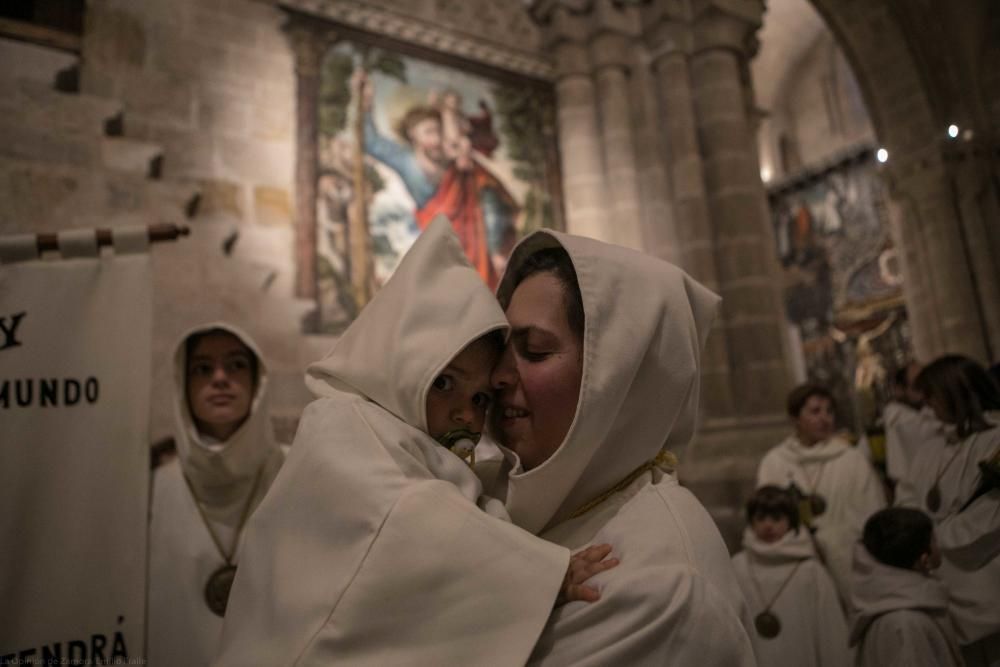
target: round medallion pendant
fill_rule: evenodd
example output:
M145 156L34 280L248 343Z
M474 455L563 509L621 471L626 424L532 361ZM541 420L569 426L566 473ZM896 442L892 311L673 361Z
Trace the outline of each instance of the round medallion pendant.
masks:
M237 569L235 565L226 564L214 571L207 581L204 591L205 600L210 610L218 616L223 617L226 610L229 596Z
M824 497L819 494L812 494L809 499L810 503L810 508L813 516L817 517L821 515L826 511L827 503Z
M932 512L936 512L940 509L941 503L941 495L939 486L936 483L928 492L925 499L927 506Z
M757 615L754 622L758 634L762 637L770 639L778 636L781 630L781 625L777 616L769 611L764 611Z

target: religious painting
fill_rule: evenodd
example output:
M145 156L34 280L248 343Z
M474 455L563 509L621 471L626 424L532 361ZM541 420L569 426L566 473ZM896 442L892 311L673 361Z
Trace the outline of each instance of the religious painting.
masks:
M869 150L825 172L785 184L769 193L778 256L783 269L786 315L799 337L809 379L831 387L846 425L859 432L871 430L886 399L887 373L903 364L909 356L909 334L903 302L901 268L890 235L886 209L886 195Z
M349 324L381 285L388 280L401 257L435 216L444 214L451 222L472 265L490 288L495 288L512 247L524 235L542 227L561 227L552 88L534 81L520 82L512 76L500 77L400 51L384 44L352 39L331 43L320 62L317 102L316 239L316 329L322 333L339 333Z

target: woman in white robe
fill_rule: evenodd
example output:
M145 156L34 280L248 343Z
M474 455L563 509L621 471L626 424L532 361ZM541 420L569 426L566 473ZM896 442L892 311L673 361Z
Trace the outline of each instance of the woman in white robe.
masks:
M943 563L938 573L946 585L950 599L950 607L966 662L970 665L1000 665L1000 559L990 544L996 540L991 535L996 529L996 491L985 494L962 511L978 490L982 477L980 462L996 457L1000 449L1000 391L982 367L970 359L953 355L940 358L927 366L917 378L917 384L940 420L954 428L954 435L946 444L915 460L912 492L900 500L901 504L917 507L930 515L941 534Z
M833 400L824 388L813 385L804 385L793 390L789 397L789 410L796 432L767 453L759 464L757 486L772 485L787 488L793 484L802 494L821 498L822 512L812 511L811 523L820 554L836 585L842 606L846 609L850 598L850 577L853 546L860 537L865 522L870 515L887 505L881 483L871 465L861 453L841 437L833 434Z
M570 603L553 612L528 664L565 665L754 665L753 651L745 626L746 606L721 536L706 511L689 491L679 486L670 458L661 451L688 442L696 425L701 351L719 299L677 268L650 256L593 240L545 230L525 238L513 252L497 294L511 323L511 338L493 377L497 392L494 431L500 443L509 447L494 488L505 497L512 521L547 540L574 550L593 543L610 543L621 564L591 579L602 595L594 604ZM539 257L564 250L561 268L533 271Z
M187 332L177 346L174 358L176 458L154 470L150 516L147 641L147 658L151 667L208 666L217 651L222 629L226 574L215 574L227 566L226 556L234 564L239 562L242 524L264 496L282 464L283 452L273 439L267 406L268 373L263 359L251 338L228 324L210 323ZM192 403L200 399L188 393L201 387L212 393L203 399L217 403L221 417L204 422L192 414ZM196 359L188 359L189 351L202 355L203 351L188 341L207 340L207 335L224 346ZM245 391L233 374L251 377L244 363L257 369ZM210 370L213 375L209 383L196 385L190 376ZM214 428L229 423L235 430L223 440ZM205 594L210 581L217 581L211 604ZM227 416L229 409L236 409L238 413Z
M278 665L523 665L552 610L569 563L569 550L538 539L510 523L502 504L483 496L481 483L466 463L428 435L426 399L436 377L470 342L507 325L501 308L466 258L449 222L440 216L425 229L392 275L324 360L309 367L306 382L318 398L306 408L285 467L250 524L216 666Z
M818 559L814 546L806 528L793 527L777 540L770 542L762 540L749 525L743 533L743 550L733 557L734 568L748 603L750 613L755 619L765 612L775 615L780 623L778 634L772 637L763 636L756 628L752 638L758 667L843 667L850 662L846 621L832 579Z

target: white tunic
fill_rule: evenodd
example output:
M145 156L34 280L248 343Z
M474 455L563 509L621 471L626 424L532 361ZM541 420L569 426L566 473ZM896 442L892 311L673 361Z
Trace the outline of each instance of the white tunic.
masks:
M851 645L857 647L857 667L959 667L963 665L952 623L947 612L947 593L939 580L916 571L887 566L875 560L862 545L858 544L855 551L853 581Z
M150 513L147 654L150 667L208 666L217 651L223 622L205 603L205 585L213 573L226 564L210 535L186 480L186 475L224 549L229 549L249 501L251 512L263 498L282 463L283 453L272 437L267 406L267 367L250 337L229 325L214 323L195 328L183 336L174 356L176 397L175 406L175 438L179 457L154 470ZM225 443L208 443L194 428L185 397L185 339L195 332L218 328L228 330L250 348L258 358L258 380L250 417ZM249 498L259 474L255 492ZM239 547L234 561L239 562Z
M796 437L791 436L767 453L759 465L757 487L772 484L784 488L793 483L805 494L820 494L826 501L826 511L814 519L815 535L820 554L836 585L842 603L846 608L850 592L849 585L853 545L860 538L865 521L870 515L886 506L886 500L879 480L870 463L855 449L838 436L808 447L800 443Z
M778 617L782 629L776 637L767 638L754 631L752 639L759 667L842 667L850 662L846 621L832 580L826 570L816 558L816 552L806 530L790 531L780 541L770 544L760 541L748 527L743 536L743 550L734 556L733 563L741 586L748 602L750 613L755 618L770 605L769 611Z
M1000 632L1000 559L995 548L996 515L995 494L984 497L960 515L959 510L973 495L980 481L979 463L995 454L1000 446L1000 426L972 435L963 440L923 452L914 460L912 490L898 500L901 504L917 507L928 513L940 530L943 543L944 562L938 573L949 591L951 612L955 622L961 644L970 644ZM928 506L927 495L937 482L941 500L935 512ZM994 423L1000 423L1000 413L991 413L987 416Z
M464 462L427 434L426 397L434 378L467 344L486 333L507 327L503 312L467 259L448 221L438 217L419 237L392 276L323 360L310 367L306 383L320 397L305 409L287 463L249 526L223 634L217 666L277 665L524 665L551 611L568 565L570 551L537 538L510 523L502 504L483 497L481 483Z
M589 544L610 542L621 565L590 580L601 590L601 599L594 604L572 603L554 611L528 663L547 665L667 665L734 666L755 664L745 625L747 609L722 539L706 511L688 491L680 487L669 463L639 472L629 484L624 482L665 447L688 442L696 424L700 353L719 300L677 268L649 256L588 239L543 230L525 239L513 253L499 291L501 299L514 289L509 277L524 260L541 247L563 246L572 258L582 294L585 317L582 381L576 417L563 443L547 461L526 473L511 451L499 480L513 521L547 539L575 550ZM602 498L593 508L581 513L581 507Z
M918 411L900 402L892 401L886 405L883 414L886 436L886 468L887 476L898 484L907 479L910 466L922 447L933 446L933 441L943 444L943 426L928 408Z

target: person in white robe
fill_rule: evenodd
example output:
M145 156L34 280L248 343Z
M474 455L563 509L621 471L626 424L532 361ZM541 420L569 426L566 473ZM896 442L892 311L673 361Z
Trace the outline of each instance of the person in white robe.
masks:
M216 666L270 665L524 665L555 604L570 561L569 549L540 540L509 522L502 504L483 495L481 483L468 464L433 437L432 393L480 374L487 392L490 372L455 366L472 342L508 326L503 312L468 260L448 221L439 216L422 233L392 275L324 359L308 367L307 384L318 398L305 409L285 467L250 524Z
M913 461L922 449L942 445L944 440L944 426L935 416L930 408L921 404L919 394L913 385L916 375L922 367L914 362L898 371L894 385L894 397L884 408L883 419L886 436L886 474L898 489L908 483L908 473Z
M948 594L942 582L931 575L931 571L941 565L941 557L934 542L932 523L924 513L910 508L892 508L875 513L865 526L863 541L855 546L853 566L851 645L857 647L856 667L960 667L964 664L948 609Z
M846 609L850 598L850 576L853 545L860 538L863 525L869 516L886 506L886 499L879 477L865 457L840 436L834 434L834 403L831 393L821 386L806 384L795 388L789 395L787 408L796 432L766 453L760 464L757 477L757 486L772 485L787 488L793 485L805 498L804 522L812 527L820 555L836 585L842 606Z
M492 429L506 456L492 487L504 497L513 522L549 541L575 550L591 544L610 543L621 564L592 578L602 598L593 604L570 603L553 612L529 660L532 665L690 665L731 667L754 664L745 602L720 533L701 504L677 480L669 448L689 442L696 424L701 353L719 298L674 266L645 254L581 237L545 230L527 236L514 250L497 293L512 327L508 345L492 379L498 391Z
M267 491L283 462L284 454L273 438L267 405L268 371L261 355L250 336L225 323L207 323L184 334L173 357L175 391L175 441L177 457L153 470L150 517L147 638L147 657L150 667L207 666L218 650L225 606L235 567L239 561L243 525Z
M897 500L899 504L918 508L927 513L940 530L944 557L938 573L948 590L950 606L965 660L971 666L985 665L1000 666L1000 557L994 547L996 524L996 491L990 492L973 500L984 480L980 463L995 459L1000 451L1000 390L977 362L959 355L949 355L936 360L923 369L917 379L917 385L940 420L952 428L952 435L944 446L929 450L914 461L912 490Z
M832 579L820 562L807 529L799 527L797 499L789 492L774 486L766 486L756 491L747 506L748 525L743 536L743 550L733 557L734 568L755 621L755 630L752 637L758 667L842 667L850 662L846 621Z

